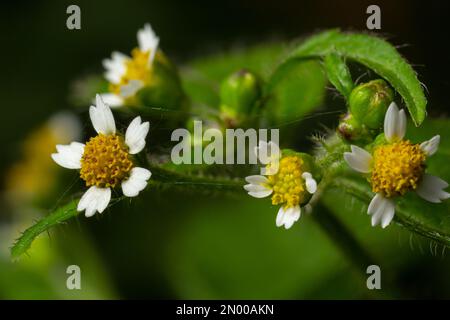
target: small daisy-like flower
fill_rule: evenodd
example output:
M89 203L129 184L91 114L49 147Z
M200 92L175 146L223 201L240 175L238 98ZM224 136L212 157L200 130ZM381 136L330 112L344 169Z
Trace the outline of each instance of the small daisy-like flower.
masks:
M106 70L105 77L110 83L109 93L102 94L103 101L112 107L119 107L124 105L128 99L132 99L137 91L138 91L151 81L151 71L153 62L158 49L159 39L154 32L149 24L145 24L144 28L138 30L137 37L139 46L131 51L131 57L119 52L113 52L111 59L104 59L103 64Z
M372 154L361 148L354 145L351 146L351 152L344 153L344 158L350 167L354 170L368 175L368 179L375 195L369 205L368 214L372 216L371 221L373 227L380 223L383 229L389 225L395 215L395 203L392 198L403 195L409 191L414 191L421 197L429 202L438 203L450 197L450 194L444 191L448 184L438 177L425 173L425 165L426 159L437 151L440 140L439 134L420 144L414 144L404 138L406 131L406 116L404 110L399 110L395 103L391 103L385 115L384 128L384 133L387 143L374 147Z
M68 145L56 145L57 152L51 155L54 161L62 167L80 170L80 176L89 188L79 200L77 211L85 211L86 217L92 217L96 212L103 213L111 198L111 189L121 185L123 194L128 197L135 197L145 188L151 175L149 170L136 166L132 155L139 153L145 147L145 139L149 130L149 123L141 121L139 116L133 119L128 127L124 136L116 132L116 127L113 115L110 108L103 102L101 97L96 95L96 106L91 106L89 111L92 124L98 135L92 138L85 144L73 142Z
M278 227L283 226L288 229L300 218L301 212L301 206L308 202L312 194L316 192L317 188L317 184L310 171L310 164L301 156L295 153L283 155L276 144L272 142L267 143L262 140L256 149L257 155L259 150L272 150L269 162L266 167L265 175L254 175L244 178L248 183L244 187L250 196L257 198L264 198L271 195L272 205L281 205L276 218L276 224ZM272 169L276 167L277 170Z

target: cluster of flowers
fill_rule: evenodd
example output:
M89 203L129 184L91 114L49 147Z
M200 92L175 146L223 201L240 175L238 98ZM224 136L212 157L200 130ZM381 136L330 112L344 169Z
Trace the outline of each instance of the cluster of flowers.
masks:
M433 203L438 203L450 197L450 193L443 191L449 184L438 177L426 173L425 161L437 151L440 140L439 134L420 144L414 144L405 138L407 120L404 110L399 110L396 104L392 101L385 115L384 122L384 140L372 147L370 152L356 145L350 145L351 152L344 152L343 157L350 168L365 175L375 195L369 205L367 212L371 217L372 227L380 224L382 228L387 227L393 219L395 212L395 198L403 195L409 191L414 191L422 198ZM279 172L266 177L262 176L250 176L245 179L249 184L243 186L249 195L258 198L272 196L272 204L281 205L276 220L277 227L284 225L287 230L300 218L300 206L305 206L311 198L309 195L317 191L317 184L310 172L310 166L301 155L284 154L279 151L273 161L279 161Z
M65 168L78 170L88 189L79 201L78 210L84 211L87 217L104 211L111 199L111 190L120 185L124 196L135 197L145 188L151 175L148 169L137 166L134 155L144 150L150 122L143 122L139 116L132 120L124 135L117 131L111 107L117 107L133 103L137 92L153 81L151 75L155 57L158 53L159 39L148 24L137 33L139 47L134 49L130 57L114 51L111 59L104 60L103 64L106 69L105 77L110 82L110 92L96 95L96 105L90 107L89 113L92 124L98 135L92 138L85 144L74 142L67 145L56 145L57 152L51 155L54 161ZM406 130L406 114L392 102L388 108L384 117L384 138L381 143L366 145L367 150L355 145L350 146L351 152L345 152L342 157L351 168L365 175L375 195L368 208L373 226L380 224L384 229L392 221L395 211L395 198L403 195L409 191L413 191L426 200L437 203L450 197L443 189L449 185L439 178L426 173L426 159L437 151L440 137L436 136L419 145L404 139ZM246 177L247 183L244 188L250 196L257 198L271 197L272 204L280 206L276 219L276 225L288 229L300 218L301 208L307 206L318 189L320 176L313 157L309 155L288 150L280 150L278 146L271 142L261 142L255 150L258 156L260 149L271 150L271 159L266 166L265 175L254 175Z

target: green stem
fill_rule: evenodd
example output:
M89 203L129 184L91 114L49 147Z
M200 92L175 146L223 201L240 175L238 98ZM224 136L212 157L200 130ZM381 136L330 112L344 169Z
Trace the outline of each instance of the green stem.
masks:
M149 166L152 173L152 179L148 182L155 186L164 188L165 187L177 187L186 189L187 188L195 189L195 191L204 191L209 192L214 191L237 192L242 192L244 183L241 179L235 179L223 177L217 178L217 177L189 175L182 172L179 172L156 166Z
M25 230L19 238L15 242L11 249L11 256L14 260L18 258L25 253L30 248L32 243L37 236L44 232L48 230L55 225L59 225L72 218L78 215L79 213L76 209L79 199L75 199L70 202L64 206L61 207L49 215L42 218L38 221L32 226Z
M66 204L60 207L48 215L41 218L33 225L25 230L15 242L11 248L11 256L14 261L25 253L31 246L36 237L54 227L65 223L70 219L74 218L81 213L76 209L80 198L76 197ZM111 200L108 207L111 207L125 198L124 196Z

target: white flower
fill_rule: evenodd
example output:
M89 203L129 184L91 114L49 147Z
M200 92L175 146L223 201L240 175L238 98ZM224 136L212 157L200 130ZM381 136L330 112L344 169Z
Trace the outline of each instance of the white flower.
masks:
M139 47L132 51L132 58L119 52L113 52L110 59L103 59L103 65L106 70L104 75L107 80L112 84L114 88L113 92L100 94L105 102L112 107L118 107L123 106L126 100L136 94L145 84L147 80L146 75L150 70L154 60L156 53L158 49L159 39L154 32L149 24L145 24L144 27L137 32L138 43ZM143 72L136 73L135 70L139 70Z
M73 142L68 145L56 145L57 152L51 155L53 160L62 167L80 170L80 176L86 183L89 188L80 199L77 210L85 212L86 217L90 217L97 212L102 213L106 208L111 198L111 189L120 184L124 195L128 197L135 197L145 188L151 175L149 170L135 166L131 155L142 151L145 145L145 139L149 130L149 122L143 122L139 116L135 118L128 127L124 138L116 134L116 127L113 115L110 108L103 102L101 97L96 95L96 106L91 106L89 112L92 123L98 135L90 140L86 145L78 142Z
M276 205L281 205L276 218L276 225L279 227L284 225L285 229L289 229L295 222L299 220L301 213L301 209L300 205L306 204L310 195L316 192L317 188L317 184L311 173L304 170L304 160L297 154L283 156L279 148L275 143L260 141L259 145L255 149L256 154L267 165L266 170L264 175L253 175L245 178L247 183L244 188L250 196L257 198L264 198L272 195L272 203ZM286 168L294 168L294 171L288 172Z
M352 169L358 172L371 175L370 179L372 188L376 193L368 208L368 214L372 215L372 226L379 224L384 228L389 225L395 214L395 203L392 198L401 195L410 190L415 190L417 194L427 201L438 203L450 197L450 193L443 191L449 185L440 178L424 173L424 160L436 152L439 146L440 136L437 135L419 145L415 145L407 140L403 140L406 132L406 116L404 110L399 110L393 101L387 110L384 123L384 131L387 144L376 147L372 154L359 147L352 145L351 152L344 153L344 159Z
M280 207L276 219L276 223L277 227L283 226L284 224L285 229L289 229L296 221L298 221L301 215L301 210L299 205L295 206L286 208Z

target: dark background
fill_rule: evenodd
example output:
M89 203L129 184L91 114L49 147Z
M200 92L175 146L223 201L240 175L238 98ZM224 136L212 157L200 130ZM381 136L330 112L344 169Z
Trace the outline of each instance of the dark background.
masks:
M66 106L69 84L75 77L91 71L101 70L100 61L114 50L126 52L135 44L135 37L130 36L145 22L150 21L161 40L161 46L174 61L181 63L199 55L223 51L237 45L247 45L267 39L292 39L323 29L337 27L347 30L366 30L366 7L371 4L380 5L382 13L382 29L377 32L388 38L391 42L402 47L401 52L415 67L429 91L429 102L434 113L446 112L447 94L450 88L449 66L450 48L448 40L450 5L447 1L287 1L250 0L236 1L185 1L165 0L139 1L135 0L119 1L98 1L2 1L0 15L0 35L2 46L0 54L1 74L0 87L3 115L8 120L2 122L1 135L3 150L11 150L11 146L26 134L25 128L36 125L54 111ZM66 6L76 3L81 7L82 29L78 31L71 31L66 28ZM3 153L0 163L1 169L14 158L14 153Z
M68 107L69 84L77 77L92 72L102 72L101 59L109 56L112 50L127 52L136 44L135 32L146 22L150 22L161 40L160 46L178 65L205 54L221 52L237 46L245 46L268 40L292 40L328 28L338 27L344 30L366 31L367 5L376 4L382 8L382 29L376 32L401 47L400 51L414 66L427 88L430 112L433 116L446 115L450 85L448 78L450 73L448 36L450 15L450 3L445 1L289 1L285 0L203 1L162 0L144 1L98 1L2 1L0 12L0 35L1 43L0 58L1 148L0 169L1 173L20 155L18 145L31 129L46 119L54 112ZM156 257L142 262L140 258L142 252L122 245L120 239L123 235L121 219L130 219L125 212L93 224L94 236L118 290L121 297L206 297L194 291L173 292L162 276L164 272L158 262L159 235L167 229L153 228L146 240L151 243L143 246L139 234L149 232L142 221L158 224L167 212L177 212L177 206L166 199L154 199L165 211L157 212L148 222L137 206L127 228L133 231L126 235L131 245L140 244ZM444 288L433 289L433 284L438 285L442 278L432 276L444 266L437 266L425 258L413 265L406 266L398 281L408 297L439 297L450 292ZM71 4L78 4L81 8L82 29L71 31L66 28L66 7ZM343 279L332 279L337 292L352 292ZM218 288L224 295L218 297L235 297L223 288ZM320 288L306 297L321 297ZM232 203L222 209L233 210ZM416 283L417 274L424 279ZM148 275L147 281L141 281L144 274Z

